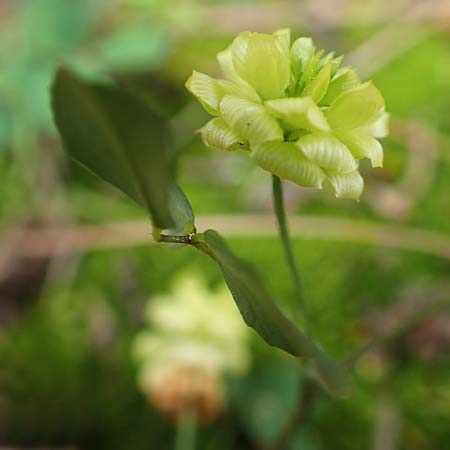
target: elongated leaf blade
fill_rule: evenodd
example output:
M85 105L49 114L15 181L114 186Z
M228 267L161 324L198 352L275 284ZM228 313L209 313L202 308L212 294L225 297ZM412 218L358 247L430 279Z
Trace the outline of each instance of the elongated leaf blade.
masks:
M56 75L52 91L54 119L63 140L64 146L71 157L89 169L99 177L112 184L148 210L155 225L160 228L168 228L174 225L169 205L170 167L167 155L167 137L164 123L148 106L145 102L132 94L114 85L109 86L89 84L79 79L66 70L60 69Z
M171 228L164 230L164 234L181 235L188 235L195 232L195 217L189 201L183 191L179 187L178 185L172 182L168 190L170 211L174 223Z
M203 250L211 256L217 263L246 324L252 328L269 344L285 351L296 357L303 357L310 360L321 383L333 395L339 397L347 395L348 391L348 383L346 369L326 355L314 341L303 334L282 312L265 288L253 267L248 263L235 256L220 235L213 230L207 230L204 234L205 246Z

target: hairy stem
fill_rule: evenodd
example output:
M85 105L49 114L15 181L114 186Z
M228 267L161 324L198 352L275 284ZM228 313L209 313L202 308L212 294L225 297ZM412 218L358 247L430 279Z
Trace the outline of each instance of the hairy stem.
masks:
M298 300L303 317L306 335L311 333L311 327L310 318L303 292L301 279L292 248L291 242L288 231L284 204L282 184L280 178L275 175L272 175L273 196L274 208L278 223L280 237L283 245L286 258L292 278ZM295 305L292 312L297 317Z

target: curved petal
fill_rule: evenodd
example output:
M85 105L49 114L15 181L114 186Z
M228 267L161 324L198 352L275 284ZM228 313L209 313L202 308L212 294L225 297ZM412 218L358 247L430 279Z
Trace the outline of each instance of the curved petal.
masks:
M208 113L214 115L218 115L219 104L224 94L219 82L215 79L205 74L199 72L193 71L192 75L188 79L185 84L186 88L196 97Z
M326 113L327 118L332 128L352 129L362 127L368 125L378 119L384 113L384 99L376 87L369 81L358 86L342 94L335 99Z
M227 95L222 100L220 104L220 111L226 123L240 136L251 144L256 144L262 142L276 140L283 141L283 131L275 118L271 116L264 106L238 97Z
M252 87L238 75L233 65L231 46L230 46L225 50L218 53L216 57L222 72L227 79L218 81L224 84L226 89L227 94L241 97L252 101L259 102L261 101L260 97Z
M241 33L233 42L231 47L233 66L239 76L249 83L264 99L278 98L282 96L290 81L290 61L287 53L281 40L276 36L261 33L245 34Z
M363 129L366 133L378 138L383 138L387 136L389 132L389 126L390 114L385 112L384 112L379 119L378 119L371 124L365 127L361 128L361 132Z
M254 158L258 165L281 178L290 180L301 186L308 187L321 188L325 175L323 171L316 165L306 159L296 145L292 143L280 142L266 142L258 145L252 149L251 156Z
M246 99L256 103L261 103L261 99L254 89L247 83L242 80L237 82L234 82L226 80L217 80L222 89L225 95L230 95Z
M273 36L276 36L279 40L280 43L286 54L289 54L291 37L291 32L290 28L281 28L283 29L276 30L273 34Z
M337 97L355 87L359 85L360 81L358 76L355 71L348 67L344 67L339 69L336 74L330 82L326 93L321 102L321 104L326 105L330 105Z
M304 69L314 54L315 48L312 39L307 37L300 37L293 43L290 50L291 62L291 70L295 80L299 79L301 73Z
M233 151L245 147L245 143L226 123L222 118L214 118L201 128L200 133L203 141L206 146L214 150L220 150Z
M327 172L327 181L326 186L335 194L337 198L359 200L360 197L364 188L364 181L358 170L354 170L356 171L346 174L342 174L330 172Z
M323 50L320 50L319 52L312 56L305 66L302 73L298 86L298 92L301 92L302 89L312 81L317 72L318 66L323 54Z
M346 173L354 171L358 165L350 150L335 137L329 134L310 134L300 138L296 143L306 157L320 167L342 173Z
M321 59L318 65L319 70L327 64L330 63L331 65L331 76L333 77L336 73L344 57L343 55L338 56L334 58L335 52L330 52Z
M329 131L330 128L324 115L320 109L310 97L298 97L294 98L287 98L265 101L265 105L270 112L275 116L279 118L291 128L295 130L298 129L304 129L312 131Z
M327 91L330 82L331 72L331 62L322 67L319 72L313 80L307 85L305 87L302 94L304 96L310 96L317 104L322 99Z
M235 70L233 64L232 54L231 49L231 44L228 48L216 54L216 58L223 74L227 79L234 82L238 82L243 81L238 75Z
M333 60L335 53L334 51L327 53L326 55L322 57L318 64L318 68L319 70L325 66L327 64Z
M249 40L253 33L246 31L241 33L235 38L230 46L230 51L232 66L237 76L244 78L240 74L241 68L246 66L248 44Z
M367 158L371 160L372 167L383 167L383 149L379 141L372 136L362 131L358 130L351 131L345 130L340 130L335 132L340 140L344 143L353 154L355 158L360 159Z

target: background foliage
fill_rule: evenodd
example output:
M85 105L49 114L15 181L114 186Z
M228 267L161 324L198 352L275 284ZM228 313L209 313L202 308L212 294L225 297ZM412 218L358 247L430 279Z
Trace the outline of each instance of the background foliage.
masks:
M285 185L295 241L295 252L302 271L305 292L313 312L317 337L327 351L341 358L397 323L406 325L392 342L362 359L356 368L353 396L338 403L319 393L306 418L294 431L290 449L424 449L446 448L450 441L449 275L450 113L450 5L446 2L341 2L339 14L330 2L220 2L139 0L101 1L22 0L0 2L0 159L0 443L13 446L99 448L173 448L174 425L151 407L136 387L136 368L129 353L134 336L142 329L144 304L153 295L168 291L177 273L188 266L203 273L212 287L222 282L218 269L193 248L171 248L151 244L151 231L146 214L124 196L66 158L51 122L49 88L55 68L62 63L91 80L105 80L109 74L145 96L166 118L164 123L174 131L178 181L186 192L201 223L219 229L236 253L254 264L276 298L289 304L292 290L280 243L265 218L271 213L270 177L239 156L208 152L193 132L207 117L182 87L193 67L211 74L218 71L213 57L242 29L269 31L289 24L297 35L311 35L323 48L344 52L363 77L372 77L385 96L387 108L393 115L392 135L385 143L385 168L366 172L367 188L360 204L335 200L326 194ZM252 368L246 377L228 379L228 409L215 421L199 428L198 449L267 448L279 436L296 404L304 374L296 361L251 336ZM296 223L297 215L308 219Z

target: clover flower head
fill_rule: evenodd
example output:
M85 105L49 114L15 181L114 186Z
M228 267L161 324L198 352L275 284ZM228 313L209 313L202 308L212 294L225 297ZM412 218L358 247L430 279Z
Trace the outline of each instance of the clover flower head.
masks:
M208 420L214 418L224 407L225 398L224 373L240 375L247 371L250 362L247 328L242 321L229 292L224 286L214 291L209 290L202 277L195 273L185 272L177 278L170 293L152 298L147 307L147 319L149 327L136 336L133 346L134 357L139 365L138 384L143 392L157 409L165 414L176 416L187 406L194 408L201 419Z
M281 29L272 34L241 32L228 48L216 55L225 79L215 79L207 75L194 71L186 83L186 87L199 101L208 113L214 116L200 131L204 143L208 148L232 151L243 149L248 150L251 156L259 166L280 177L294 182L303 187L328 188L339 198L359 199L365 183L358 170L360 159L369 158L373 167L381 167L383 160L383 148L377 139L387 135L388 115L385 110L383 97L371 81L362 83L354 70L348 66L341 67L342 57L316 50L311 38L300 37L291 44L290 29Z

